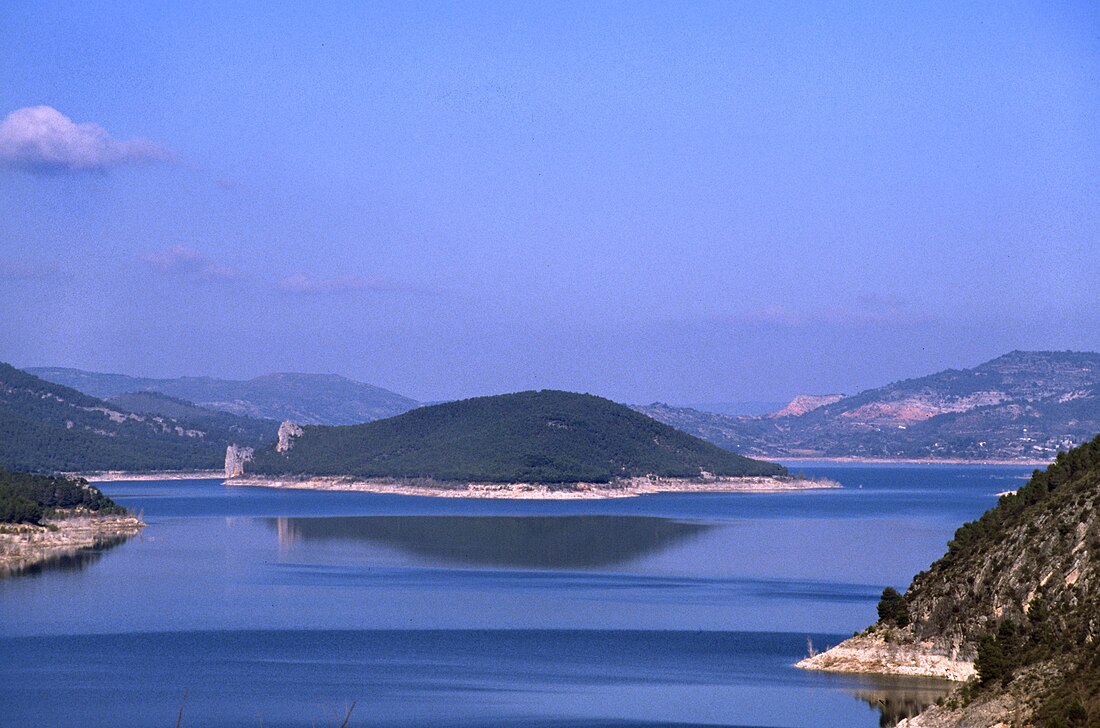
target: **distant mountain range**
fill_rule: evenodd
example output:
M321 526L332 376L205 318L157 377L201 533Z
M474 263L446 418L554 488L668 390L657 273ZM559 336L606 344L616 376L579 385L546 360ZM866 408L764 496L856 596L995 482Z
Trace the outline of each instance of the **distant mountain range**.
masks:
M274 439L279 424L220 412L207 411L180 400L149 393L122 396L108 402L40 378L0 362L0 469L37 472L117 470L187 470L223 468L227 445L234 443L257 446Z
M428 414L413 416L419 403L401 395L334 375L274 374L243 381L195 377L153 379L58 368L38 368L24 372L0 363L0 467L40 471L119 469L140 470L221 468L227 444L258 448L256 467L271 467L261 446L274 440L276 421L289 420L305 425L353 425L409 413L378 428L346 431L364 439L356 447L385 463L412 462L388 459L398 450L376 450L385 442L426 443L414 427L434 427L437 414L495 398L480 398L422 408ZM1060 450L1088 441L1100 431L1100 354L1084 352L1013 352L970 369L949 370L850 395L802 395L772 414L732 416L657 403L633 408L638 412L732 452L759 459L831 458L1048 461ZM549 471L594 474L592 453L568 438L551 442L543 431L507 408L497 411L502 420L490 428L488 409L469 420L456 420L455 428L474 426L486 442L506 443L518 457L519 443L500 428L514 426L536 438L531 447L550 459ZM576 430L600 442L616 437L635 438L640 429ZM574 453L589 453L572 467L549 449L555 443ZM617 427L626 421L604 413L593 420ZM483 453L490 463L499 453L490 450ZM354 474L366 474L371 468L358 465ZM493 468L467 472L493 475ZM529 473L540 472L532 460Z
M417 401L384 389L331 374L276 373L245 380L229 380L206 377L188 377L161 379L92 372L67 368L32 368L25 370L43 379L66 386L96 397L105 398L142 391L153 391L190 402L200 407L252 418L294 421L301 424L357 424L397 415L419 406Z
M700 411L715 413L730 416L742 416L747 415L754 416L767 414L775 411L784 406L784 402L751 400L753 401L734 401L699 403L691 403L684 406Z
M1100 354L1088 352L1033 352L1015 351L970 369L948 370L920 378L901 381L854 395L800 396L780 412L757 417L732 417L659 403L635 407L640 412L733 451L755 457L842 457L899 459L1050 460L1057 452L1088 441L1100 431Z
M699 478L702 471L721 476L784 474L782 466L742 457L654 420L620 404L596 396L557 391L532 391L463 400L419 408L393 418L354 426L306 426L258 452L245 469L248 474L277 476L300 475L417 478L448 482L543 483L609 482L617 479L648 475Z

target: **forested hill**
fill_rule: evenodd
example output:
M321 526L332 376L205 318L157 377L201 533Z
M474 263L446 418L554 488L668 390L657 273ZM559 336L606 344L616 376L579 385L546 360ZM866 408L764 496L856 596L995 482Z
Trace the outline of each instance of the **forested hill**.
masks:
M392 418L355 426L307 426L284 453L271 446L258 452L247 470L249 474L428 478L441 481L566 483L571 482L608 482L618 478L652 474L669 477L699 477L702 470L720 476L784 474L782 466L741 457L615 403L596 396L558 391L532 391L476 398L420 408Z
M958 530L944 557L914 579L901 602L885 612L877 629L891 631L893 643L909 641L977 655L979 682L947 705L921 717L920 725L991 725L1001 719L1014 725L1063 726L1100 726L1100 435L1087 444L1060 455L1049 468L1037 472L1016 494L1002 497L997 506Z
M184 377L165 379L92 372L68 368L29 368L30 373L52 382L66 386L96 397L107 398L139 391L152 391L194 403L201 408L261 419L292 420L301 424L356 424L397 415L418 406L418 402L385 389L331 374L276 373L245 380L231 380L208 377Z
M184 400L149 391L129 393L113 396L105 401L120 410L144 415L160 416L185 423L191 428L203 431L206 437L220 441L228 440L242 444L258 444L273 440L279 426L278 420L260 419L231 414L227 412L206 409Z
M275 438L275 422L259 423L220 413L192 413L188 416L170 416L149 411L157 406L186 410L192 405L185 402L154 402L151 398L138 396L131 404L144 401L144 412L137 412L44 380L0 362L0 468L36 472L115 470L176 470L219 469L223 467L226 446L231 443L259 445Z

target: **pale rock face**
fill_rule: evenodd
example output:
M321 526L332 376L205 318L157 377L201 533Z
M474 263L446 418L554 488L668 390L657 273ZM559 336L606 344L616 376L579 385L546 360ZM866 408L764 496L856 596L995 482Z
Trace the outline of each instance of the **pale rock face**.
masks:
M842 394L812 395L803 394L795 397L782 409L767 416L773 418L793 416L800 416L814 410L837 402L846 396Z
M240 448L235 445L228 445L225 460L225 477L230 478L240 476L244 474L244 466L253 459L254 453L253 448L247 447Z
M956 650L938 652L933 650L931 643L887 643L881 631L868 635L855 636L824 652L807 657L794 666L804 669L832 672L887 674L933 677L965 682L977 673L972 661L958 659Z
M288 420L282 422L278 430L276 451L280 453L288 451L293 445L294 439L301 436L303 432L302 428L294 422Z

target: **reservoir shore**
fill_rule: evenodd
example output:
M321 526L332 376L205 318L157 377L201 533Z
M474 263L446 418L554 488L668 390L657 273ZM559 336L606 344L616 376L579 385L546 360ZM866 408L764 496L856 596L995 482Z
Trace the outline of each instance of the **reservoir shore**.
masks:
M18 573L39 563L72 555L108 542L115 542L136 535L145 525L138 517L127 514L106 516L92 515L78 515L66 518L47 520L45 525L11 524L0 527L0 577Z
M64 473L68 476L82 478L91 482L157 481L166 480L225 479L224 470L217 470L167 471L97 471Z
M986 466L1049 466L1049 460L1015 459L915 459L893 458L784 456L755 456L774 462L795 463L807 463L889 465L963 465ZM96 471L64 473L72 477L81 477L91 482L110 482L207 479L226 479L225 471L212 469L187 471ZM255 476L239 476L233 479L232 485L264 485L268 487L291 487L287 478L266 479ZM757 488L736 488L731 491L718 489L712 492L739 492L743 490L754 490L760 492L770 492L803 489L810 486L793 487L789 486L764 490ZM301 485L297 487L337 490L368 490L365 488L336 488L328 486ZM706 492L707 489L684 488L686 492ZM281 484L269 482L260 483L259 480L274 480ZM755 478L737 478L733 480L752 480ZM360 480L361 483L374 483L370 480ZM756 478L760 480L774 480L771 478ZM337 478L323 478L327 482ZM599 487L607 484L592 484ZM811 487L829 487L819 485Z
M606 483L545 484L541 483L458 483L396 478L360 478L351 476L277 477L243 475L227 478L222 471L209 470L205 471L170 471L152 472L104 471L71 474L95 482L125 482L198 479L224 481L225 485L336 491L352 491L388 494L440 497L565 500L631 497L657 493L737 493L769 493L842 488L840 484L830 480L767 476L713 477L703 479L655 478L638 477Z
M828 672L930 677L956 681L966 681L976 674L973 662L937 650L933 644L913 641L887 641L884 634L878 630L866 634L854 636L823 652L811 655L795 664L800 669Z
M225 481L226 485L340 491L354 491L415 496L555 500L619 498L659 493L768 493L837 488L842 486L832 481L782 477L715 477L703 479L659 478L636 477L605 483L574 483L562 485L538 483L446 483L390 478L321 477L273 477L239 476Z
M774 462L795 463L809 463L890 465L888 464L911 465L964 465L987 466L1029 466L1044 467L1050 464L1052 458L1040 459L1025 458L1017 459L998 459L994 458L984 459L949 458L880 458L845 456L808 456L762 455L754 454L750 456Z

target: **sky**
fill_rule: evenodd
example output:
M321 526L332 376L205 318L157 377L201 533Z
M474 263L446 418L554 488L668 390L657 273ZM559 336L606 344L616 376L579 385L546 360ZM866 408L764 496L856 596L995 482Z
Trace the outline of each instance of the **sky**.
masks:
M276 371L333 372L427 401L537 388L584 391L636 403L782 400L799 393L852 392L907 377L974 365L1014 349L1100 350L1100 6L1093 2L977 3L664 2L516 3L22 2L0 3L0 359L20 366L65 366L149 376L207 375L240 379Z

